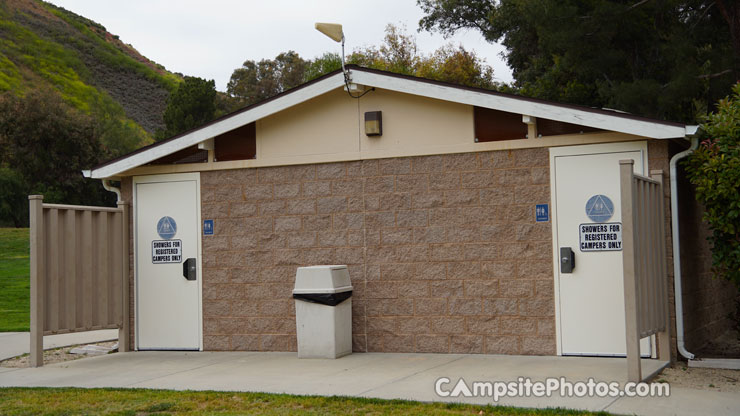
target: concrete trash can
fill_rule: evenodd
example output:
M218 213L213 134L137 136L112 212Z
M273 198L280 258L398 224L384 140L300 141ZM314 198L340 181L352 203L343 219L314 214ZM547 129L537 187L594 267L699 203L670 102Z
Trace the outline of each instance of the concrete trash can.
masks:
M295 300L296 315L298 358L339 358L352 352L352 339L351 335L352 325L351 311L352 305L351 300L352 288L347 266L341 265L300 267L297 270L293 296Z

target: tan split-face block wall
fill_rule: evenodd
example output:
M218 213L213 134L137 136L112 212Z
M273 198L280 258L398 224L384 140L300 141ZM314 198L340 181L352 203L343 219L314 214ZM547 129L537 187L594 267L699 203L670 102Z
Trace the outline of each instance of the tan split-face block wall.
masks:
M204 280L203 284L204 344L206 350L245 350L294 351L296 347L294 305L291 292L297 267L316 264L348 264L353 285L353 351L519 354L556 354L550 223L535 223L534 208L536 203L549 203L549 162L547 148L519 150L207 172L201 172L202 217L215 219L215 235L203 237Z
M528 354L555 355L551 223L534 222L534 204L550 202L548 148L534 148L379 160L201 172L202 217L215 219L216 235L203 237L204 276L203 285L204 346L206 350L256 350L289 351L296 349L294 310L291 294L296 266L333 263L348 264L355 289L353 315L354 350ZM692 350L721 333L737 291L687 266L684 278L688 333ZM648 141L648 169L661 169L668 185L668 161L677 151L667 141ZM665 198L670 307L672 322L672 357L676 357L670 217L670 188L665 186ZM131 348L135 347L134 328L135 320L133 234L130 229L130 274ZM696 238L681 247L686 258L709 258L708 248ZM682 229L688 231L701 214L699 209L681 219ZM122 181L123 200L133 201L130 176ZM693 319L699 304L711 312L702 315L717 319ZM703 287L702 299L694 302L690 285ZM695 264L707 268L705 260Z

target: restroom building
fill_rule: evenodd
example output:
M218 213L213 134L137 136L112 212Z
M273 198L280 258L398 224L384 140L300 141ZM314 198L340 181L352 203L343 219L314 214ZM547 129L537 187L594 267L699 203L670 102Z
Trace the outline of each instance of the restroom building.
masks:
M349 65L350 84L340 70L192 130L90 169L86 176L120 182L124 201L131 201L131 347L139 350L296 351L296 329L292 291L297 267L322 264L347 264L353 287L353 351L358 352L408 352L549 355L625 355L624 306L620 230L619 160L633 159L635 173L663 170L669 281L673 285L669 162L672 156L687 149L695 127L606 110L573 106L400 75ZM698 346L726 330L736 291L726 282L710 279L710 256L699 208L683 175L678 180L683 270L685 331L688 347ZM570 274L560 269L561 247L570 247L576 265ZM644 338L642 353L654 353L655 346Z

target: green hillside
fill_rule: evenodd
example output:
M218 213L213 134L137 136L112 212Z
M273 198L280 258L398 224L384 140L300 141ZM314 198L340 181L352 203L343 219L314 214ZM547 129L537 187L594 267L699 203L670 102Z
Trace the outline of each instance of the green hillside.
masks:
M21 98L34 90L52 89L58 92L69 105L99 121L100 139L112 155L125 153L150 142L154 132L163 127L162 117L168 95L180 81L180 77L167 71L161 66L140 55L132 46L125 44L99 24L51 4L35 0L3 0L0 4L0 94L9 92Z

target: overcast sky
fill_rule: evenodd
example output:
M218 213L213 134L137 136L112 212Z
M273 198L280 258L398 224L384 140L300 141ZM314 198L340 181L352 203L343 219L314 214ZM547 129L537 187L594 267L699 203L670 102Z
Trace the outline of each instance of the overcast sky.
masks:
M500 45L487 43L478 32L469 31L447 39L440 35L417 31L419 19L424 16L414 0L260 0L49 0L54 4L100 23L124 42L133 45L141 54L175 72L215 80L217 89L224 91L232 72L246 60L257 60L274 57L281 52L294 50L305 59L311 59L327 51L340 52L340 46L314 29L314 22L329 22L343 24L348 54L356 47L379 45L382 41L387 23L405 24L409 33L416 35L418 44L423 53L428 53L449 42L474 50L493 67L496 80L508 82L512 80L510 71L500 55L503 49Z

